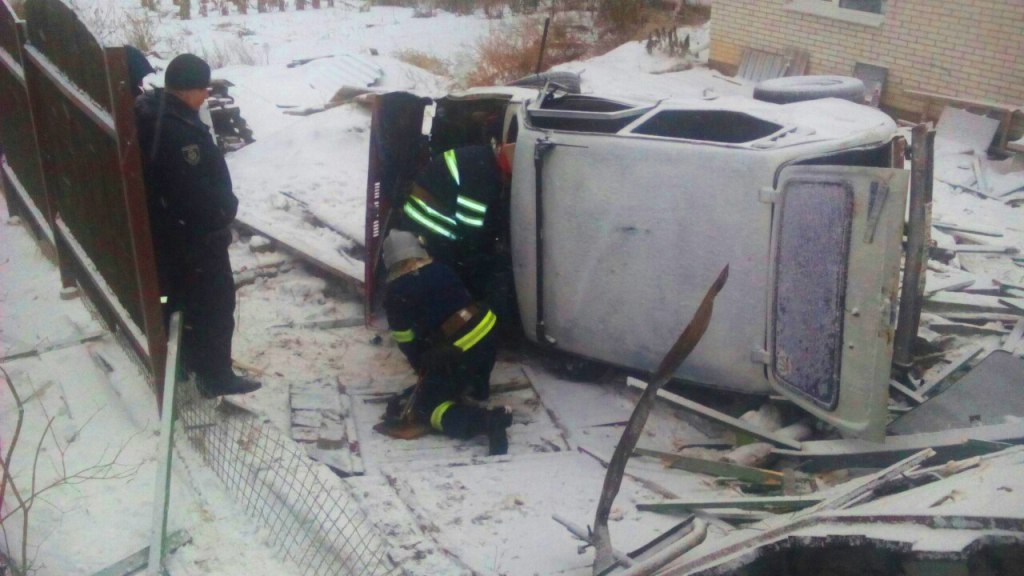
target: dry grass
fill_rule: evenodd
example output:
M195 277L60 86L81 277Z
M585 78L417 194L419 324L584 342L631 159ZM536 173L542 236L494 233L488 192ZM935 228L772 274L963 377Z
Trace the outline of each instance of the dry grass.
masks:
M423 69L439 76L451 76L450 65L444 60L417 50L409 49L396 52L392 55L401 61Z
M245 43L240 39L230 38L222 41L213 40L209 46L205 42L194 53L204 59L214 69L221 68L232 65L262 65L267 64L267 55L262 49Z
M543 21L527 18L501 32L495 32L476 47L478 57L475 69L464 79L467 86L501 85L534 73L543 35ZM562 63L581 59L588 51L588 44L574 28L560 23L556 20L551 24L543 61L543 69Z

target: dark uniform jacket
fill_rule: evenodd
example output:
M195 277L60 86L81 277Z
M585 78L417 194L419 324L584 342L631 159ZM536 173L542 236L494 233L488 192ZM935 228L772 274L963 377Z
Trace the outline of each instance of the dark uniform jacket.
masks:
M197 112L172 94L160 90L139 96L135 104L139 143L149 195L151 224L157 244L167 242L183 242L190 247L204 243L208 234L224 231L234 219L237 211L238 201L232 190L232 183L225 160L208 129L201 121Z
M453 270L443 263L433 262L388 282L384 304L390 328L401 350L415 369L420 370L420 357L434 346L440 344L439 333L442 323L458 311L468 306L471 302L470 296Z

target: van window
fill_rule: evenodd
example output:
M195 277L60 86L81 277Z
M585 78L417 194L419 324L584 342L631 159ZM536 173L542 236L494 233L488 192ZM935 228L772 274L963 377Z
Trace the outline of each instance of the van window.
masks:
M658 113L630 132L635 134L711 142L738 144L755 141L770 135L782 129L781 125L770 122L742 113L725 110L667 110Z
M613 134L618 132L647 112L653 106L632 104L613 100L572 94L556 96L549 94L540 102L538 107L528 110L528 116L532 126L542 129L579 132Z

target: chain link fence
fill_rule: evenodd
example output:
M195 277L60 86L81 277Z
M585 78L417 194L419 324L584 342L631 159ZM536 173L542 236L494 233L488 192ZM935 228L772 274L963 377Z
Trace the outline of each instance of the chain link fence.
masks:
M323 466L312 461L294 441L259 416L229 402L204 399L199 395L194 379L179 380L176 385L177 439L183 433L224 484L265 532L268 540L284 559L294 562L305 575L377 575L397 571L388 558L386 543L348 491L347 487Z

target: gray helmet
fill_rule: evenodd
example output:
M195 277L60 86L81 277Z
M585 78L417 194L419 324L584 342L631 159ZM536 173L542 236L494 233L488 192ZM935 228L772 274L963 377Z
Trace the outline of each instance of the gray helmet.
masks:
M402 261L413 258L428 258L427 252L423 249L415 235L409 232L400 230L392 230L385 239L383 243L383 258L385 266L390 269L396 264Z

